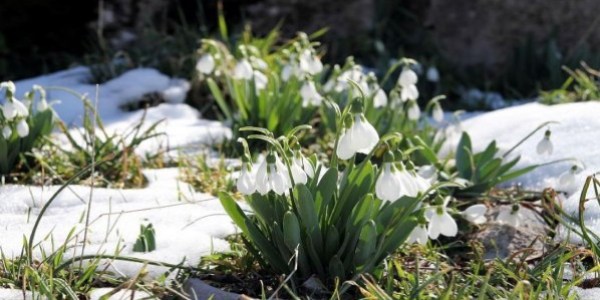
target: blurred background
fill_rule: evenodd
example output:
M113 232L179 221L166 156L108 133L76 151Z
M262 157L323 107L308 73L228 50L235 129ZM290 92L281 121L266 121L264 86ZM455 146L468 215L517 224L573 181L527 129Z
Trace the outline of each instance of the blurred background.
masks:
M471 93L493 92L496 96L508 99L534 98L542 91L559 88L569 76L561 67L578 68L582 61L594 69L600 65L600 1L590 0L313 0L107 0L100 1L60 0L49 1L29 0L2 0L0 7L0 80L16 80L39 75L79 65L97 66L97 81L107 80L130 68L142 66L157 68L168 75L191 78L201 37L217 36L217 11L222 8L231 36L235 37L249 27L255 35L263 35L279 25L283 37L294 37L297 31L314 32L327 27L327 32L319 38L326 63L343 63L346 56L353 55L358 62L372 69L385 69L393 60L404 56L415 58L427 66L434 66L440 71L442 91L455 100ZM487 109L485 102L474 108Z

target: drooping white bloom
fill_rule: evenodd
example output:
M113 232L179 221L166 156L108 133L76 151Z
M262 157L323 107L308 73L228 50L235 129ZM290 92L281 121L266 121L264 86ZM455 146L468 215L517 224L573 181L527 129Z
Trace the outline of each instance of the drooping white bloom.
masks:
M256 69L263 70L267 69L268 67L267 63L262 59L257 57L251 57L250 60L252 64Z
M11 81L7 81L5 82L1 82L0 85L0 89L1 91L4 87L10 94L14 94L16 92L16 88L15 84Z
M27 108L22 102L15 98L10 99L12 100L7 100L5 104L3 106L3 112L4 116L7 120L11 120L15 118L16 117L27 117L29 113Z
M4 139L8 139L12 134L12 130L9 126L5 126L2 130L2 134L4 138Z
M400 179L398 175L398 170L394 166L392 162L385 162L383 165L383 169L376 182L375 189L376 195L379 199L390 202L395 201L400 198L401 194L401 184Z
M308 178L307 174L304 169L303 169L301 160L293 159L292 162L290 169L291 168L292 177L293 179L295 184L306 184L308 180Z
M310 50L306 49L300 54L300 69L304 72L311 75L314 75L321 72L323 68L323 64L317 56L312 54Z
M299 164L307 175L307 176L311 178L314 177L315 173L314 169L310 161L305 157L301 155L298 156L293 159L295 160L297 164Z
M450 237L456 236L458 229L456 221L452 217L447 211L446 207L450 199L448 196L444 201L443 205L439 205L427 208L425 213L425 217L429 220L428 231L429 237L432 239L437 239L441 235L445 236Z
M430 186L429 182L428 182L420 176L417 178L416 174L413 173L405 168L403 164L400 164L400 170L396 173L400 186L400 192L402 196L417 197L421 193L425 192Z
M430 180L423 177L418 173L411 172L414 178L414 181L417 189L417 193L424 193L431 188L431 182Z
M296 70L295 69L296 67L291 64L286 64L283 68L281 72L281 77L283 81L288 81L292 76L296 76L295 75Z
M415 121L419 119L421 114L421 112L419 106L416 102L417 101L410 101L408 104L407 116L409 120Z
M341 73L337 78L337 83L335 86L335 92L341 92L348 89L351 85L349 81L353 81L358 84L363 93L366 95L370 94L369 86L364 73L363 72L362 67L358 65L354 65L349 69ZM360 95L360 92L355 90L355 95ZM356 89L356 88L353 84L352 87Z
M256 190L262 195L266 195L270 191L272 191L279 195L281 195L290 187L289 182L289 177L287 177L287 170L281 167L276 161L277 160L276 155L270 154L271 157L267 157L260 166L256 174Z
M343 132L340 137L338 147L336 153L340 159L346 160L350 158L358 152L363 153L368 153L375 147L379 140L379 135L373 126L367 121L362 113L356 113L354 116L354 121L351 127Z
M444 118L444 113L442 108L438 101L433 104L432 111L432 118L438 123L439 123L443 122Z
M437 179L437 170L435 166L433 165L427 165L419 167L417 174L431 183L434 183Z
M255 71L253 72L254 78L255 88L257 92L262 90L265 89L268 83L268 78L264 74L259 71Z
M398 84L402 87L406 87L408 86L415 85L418 81L418 77L416 73L414 71L407 67L405 67L402 71L400 75L398 80Z
M426 73L426 77L428 81L433 82L438 82L440 77L438 69L434 66L430 66L432 67L429 67Z
M551 155L553 151L553 145L551 141L550 140L550 132L551 131L547 130L544 136L537 145L536 149L538 154L540 155L545 154Z
M510 225L514 227L518 227L520 225L525 221L524 217L521 212L520 205L515 205L511 207L503 207L497 216L496 221L502 224Z
M467 208L462 214L465 219L470 222L474 224L482 224L486 222L487 220L485 216L486 210L487 212L487 208L485 205L481 204L476 204Z
M319 106L321 103L323 98L318 92L313 81L306 81L301 88L300 93L303 100L303 106Z
M373 105L375 108L382 107L386 106L388 102L388 98L384 90L382 89L378 89L373 98Z
M559 180L559 189L564 190L569 193L576 190L578 185L577 180L575 174L577 173L578 169L577 165L575 165L567 171L560 175Z
M38 102L36 107L37 109L37 111L41 112L47 110L49 107L47 100L43 98L39 101Z
M29 133L29 127L25 119L21 119L17 124L16 129L19 136L23 138L24 137L26 137Z
M215 67L215 61L212 55L208 53L207 53L203 55L202 55L196 64L196 70L204 74L208 74L212 73Z
M233 77L236 79L241 80L248 80L252 79L253 75L253 71L252 67L248 61L249 60L243 59L236 64L236 65L234 69Z
M241 193L245 195L249 195L255 192L256 188L254 174L252 174L250 164L244 163L242 167L240 175L237 181L237 190Z
M417 99L419 96L419 92L416 85L411 85L403 88L402 87L400 99L403 101L412 100L413 100Z
M416 100L419 96L419 92L416 85L418 80L418 78L415 72L409 68L405 67L399 76L398 83L401 87L401 97L400 97L402 101L412 100Z
M418 224L413 230L409 236L406 242L410 244L414 243L418 243L419 244L424 245L427 243L428 239L428 230L425 225Z

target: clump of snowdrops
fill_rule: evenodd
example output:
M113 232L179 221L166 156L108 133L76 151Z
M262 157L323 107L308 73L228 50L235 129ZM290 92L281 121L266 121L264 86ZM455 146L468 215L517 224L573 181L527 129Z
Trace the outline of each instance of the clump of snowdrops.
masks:
M52 131L54 119L54 114L49 105L46 99L46 92L41 86L34 86L32 90L26 93L23 99L17 99L16 88L13 82L8 81L0 83L0 93L4 92L3 98L4 102L1 107L0 120L0 174L3 178L11 174L21 164L31 161L26 155L36 146L41 146L44 141L44 137L49 135ZM36 100L35 96L36 92L39 96Z
M306 157L296 136L300 131L311 129L308 125L299 126L284 135L277 136L266 128L244 127L239 130L250 133L248 139L264 141L267 153L254 162L245 139L238 139L244 146L243 165L237 181L237 188L253 211L244 211L229 193L221 192L219 197L225 209L243 233L242 237L251 251L264 266L278 274L286 274L298 281L317 278L328 287L333 287L336 281L356 280L361 274L372 272L380 268L383 261L405 243L425 243L430 239L457 235L458 227L455 218L461 216L469 221L480 222L485 212L485 205L469 207L463 214L452 208L453 200L446 191L458 184L449 181L443 182L427 179L418 174L412 161L401 146L402 135L391 133L381 137L364 115L364 98L357 98L343 110L337 110L338 129L335 141L335 147L328 167L314 155ZM381 163L373 163L373 155L380 150L385 153Z

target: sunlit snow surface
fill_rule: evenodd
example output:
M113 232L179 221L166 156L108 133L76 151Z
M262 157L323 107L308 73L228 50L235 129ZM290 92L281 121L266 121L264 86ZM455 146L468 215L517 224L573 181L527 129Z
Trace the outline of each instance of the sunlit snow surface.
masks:
M479 115L463 122L462 128L470 134L475 150L480 151L491 141L495 139L501 149L507 150L517 143L539 125L547 121L555 121L560 123L548 125L552 132L551 139L555 149L551 155L539 155L536 151L537 144L543 137L545 129L541 130L520 146L515 152L521 156L520 166L525 166L533 164L540 164L564 158L576 158L585 166L585 170L577 175L577 187L571 188L561 186L558 179L562 173L567 172L573 163L569 162L560 163L542 167L517 179L514 183L518 182L525 188L540 191L544 188L549 187L568 192L567 197L563 204L566 211L571 213L575 216L578 211L579 197L586 176L600 171L600 102L585 102L550 106L534 103L507 108ZM600 234L600 208L596 201L590 201L586 207L585 215L586 223L591 229ZM568 238L574 242L581 241L577 235L570 234ZM566 237L567 233L564 229L560 232Z

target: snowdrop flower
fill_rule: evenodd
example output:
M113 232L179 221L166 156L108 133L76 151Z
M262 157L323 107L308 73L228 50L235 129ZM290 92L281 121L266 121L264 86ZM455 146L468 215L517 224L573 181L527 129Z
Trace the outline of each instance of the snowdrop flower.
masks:
M525 221L523 216L520 210L520 206L518 204L514 204L511 209L507 209L505 206L504 209L500 211L496 219L496 221L502 224L510 225L514 227L517 227Z
M400 183L401 194L411 197L416 197L425 192L431 187L431 183L426 179L414 172L411 161L408 166L411 168L406 168L401 162L399 165L401 170L396 173Z
M416 85L418 78L415 72L406 66L401 73L398 80L398 84L402 87L401 94L401 100L404 101L411 100L415 100L419 97L419 93Z
M428 234L431 239L437 239L441 235L449 237L453 237L458 233L458 229L456 221L452 217L447 211L446 207L449 201L450 201L450 197L446 197L443 204L427 208L425 215L429 222L428 230Z
M257 57L251 57L250 60L252 63L256 68L257 69L264 70L268 68L268 66L266 62L262 59Z
M251 164L248 162L243 162L241 172L236 185L239 192L245 195L250 195L256 191L255 179L252 173L251 168Z
M302 168L309 178L313 178L315 174L314 168L313 167L309 160L305 157L301 155L299 155L299 157L294 158L295 162L302 167Z
M485 216L486 210L487 212L487 208L485 205L481 204L476 204L469 207L464 211L462 213L463 217L468 221L474 224L482 224L486 222L487 220Z
M259 71L254 71L253 74L254 76L255 90L258 92L266 88L266 87L268 83L268 79L264 74Z
M318 106L320 105L322 101L322 97L318 92L315 86L314 82L310 81L306 81L301 88L300 93L303 100L303 106Z
M7 91L7 93L12 94L13 94L16 92L16 88L15 84L11 81L7 81L5 82L1 82L0 85L0 89L1 91L4 87Z
M419 244L424 245L427 243L428 239L428 230L425 225L419 224L413 230L408 237L406 242L410 244L414 243L418 243Z
M25 119L21 119L17 124L16 129L19 136L20 137L26 137L29 133L29 127Z
M260 166L257 171L256 176L256 190L262 195L266 195L270 191L272 191L279 195L281 195L290 187L286 178L287 170L283 169L277 162L277 158L276 154L269 154Z
M300 69L304 72L311 75L314 75L321 72L323 68L323 65L319 58L311 53L311 51L307 49L305 49L300 55Z
M379 140L379 135L373 126L367 121L362 113L355 113L353 125L343 132L340 137L338 147L336 153L339 158L345 160L350 158L358 152L363 153L368 153L375 147Z
M302 161L300 160L293 159L292 162L290 169L291 168L292 177L293 179L295 184L306 184L308 180L308 178L307 174L303 168L302 165Z
M417 174L421 177L427 180L431 183L434 183L437 179L437 170L435 166L431 165L427 165L419 167Z
M438 123L439 123L443 122L444 118L444 113L442 108L438 101L437 101L433 104L432 111L432 118Z
M49 108L48 101L47 103L46 99L42 98L37 104L36 109L37 107L37 111L41 112L47 110Z
M550 130L546 130L544 137L540 141L537 145L536 149L538 154L540 155L545 154L551 155L553 151L553 145L551 141L550 142L550 137L551 133Z
M376 108L382 107L386 106L388 102L388 98L384 90L382 89L378 89L373 99L373 106Z
M29 113L27 107L20 101L15 98L10 99L6 101L6 102L3 107L3 110L4 116L7 120L11 120L19 116L23 117L27 117Z
M295 76L295 67L290 64L286 64L283 68L281 72L281 77L283 81L287 81L293 76Z
M208 74L212 73L215 67L215 61L212 55L208 53L201 56L196 65L196 70L204 74Z
M429 67L426 73L426 77L428 81L433 82L438 82L439 80L439 73L438 69L434 66L430 66L432 67Z
M389 161L383 163L382 169L381 173L377 179L375 187L376 196L380 199L386 201L390 202L395 201L400 198L401 194L401 184L400 179L398 175L398 171L393 164L393 162L385 159ZM385 157L389 157L387 153ZM393 155L392 158L393 161Z
M250 80L253 76L253 72L252 67L248 61L249 60L243 59L237 63L234 69L234 73L233 76L235 79L242 80Z
M12 130L9 126L5 126L2 131L2 136L3 134L4 139L8 139L12 134Z
M410 102L409 100L407 114L409 120L411 120L415 121L419 119L421 114L421 113L420 109L416 101L412 100Z
M577 183L575 174L576 174L578 170L578 166L577 165L573 165L568 171L560 175L559 180L559 184L561 188L566 190L569 192L575 190L577 187Z

